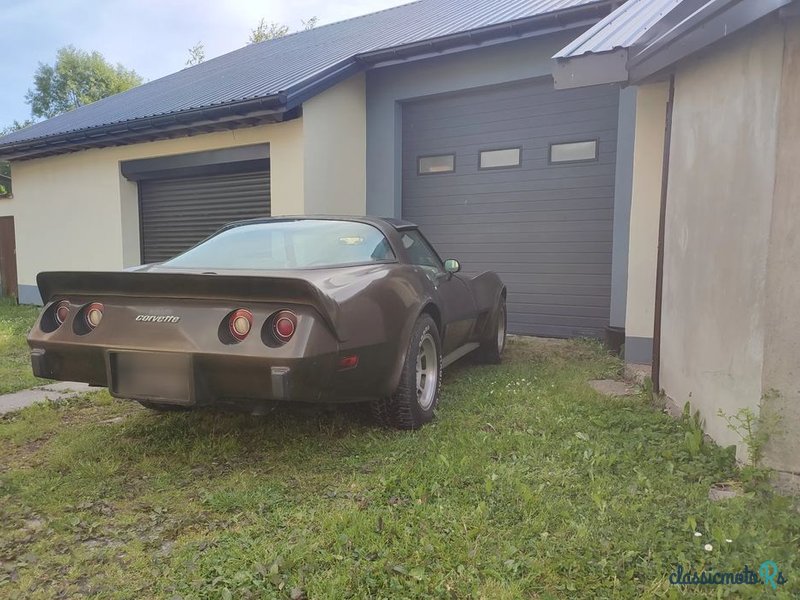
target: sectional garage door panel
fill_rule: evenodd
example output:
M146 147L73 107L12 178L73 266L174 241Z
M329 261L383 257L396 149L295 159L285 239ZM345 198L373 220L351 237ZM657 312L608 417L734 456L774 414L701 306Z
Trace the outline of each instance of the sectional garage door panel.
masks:
M252 173L219 175L178 179L148 180L140 181L140 215L142 242L142 263L160 262L177 255L213 233L222 226L233 221L270 215L270 183L269 172L261 171Z
M542 80L443 95L403 105L403 217L418 224L444 257L459 258L466 275L488 270L497 271L508 287L509 330L516 333L558 337L601 336L609 321L614 188L619 91L610 86L555 91L551 81ZM581 141L597 141L596 161L550 163L550 145ZM520 166L482 171L479 167L481 151L521 147ZM420 156L455 154L455 171L418 175Z

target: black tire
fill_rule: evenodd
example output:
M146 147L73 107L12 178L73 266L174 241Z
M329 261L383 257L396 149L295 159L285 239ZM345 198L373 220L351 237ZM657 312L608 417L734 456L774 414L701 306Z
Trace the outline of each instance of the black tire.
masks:
M476 352L476 358L481 362L487 364L499 364L502 360L502 355L506 345L507 331L507 321L506 298L501 296L497 308L493 317L487 338L482 342L479 348Z
M432 420L439 400L442 370L441 342L439 332L433 319L428 314L422 314L414 326L397 390L389 397L376 400L371 403L372 415L378 423L385 427L409 430L419 428ZM418 360L421 360L422 372L422 393L418 393ZM435 366L427 362L435 358Z
M158 412L185 412L191 410L191 407L172 404L144 401L138 401L142 406L150 410Z

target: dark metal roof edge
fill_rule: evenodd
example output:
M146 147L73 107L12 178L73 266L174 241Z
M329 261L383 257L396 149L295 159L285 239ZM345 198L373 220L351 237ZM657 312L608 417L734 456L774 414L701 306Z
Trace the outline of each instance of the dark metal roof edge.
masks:
M635 52L630 58L628 69L631 83L638 83L673 66L677 62L746 27L791 3L794 0L760 0L756 3L745 0L730 1L715 11L698 11L697 18L684 23L642 48L636 47L631 49Z
M130 120L96 127L91 127L54 135L35 138L0 145L0 159L7 160L18 158L34 158L42 154L43 150L57 147L60 153L67 152L72 149L98 146L102 144L125 139L130 140L123 143L132 143L140 137L145 137L153 130L165 128L176 134L184 130L188 130L200 123L211 122L221 122L227 117L236 117L245 118L256 113L270 113L275 114L285 112L287 98L285 93L282 92L269 96L210 107L206 107Z
M745 0L709 0L693 5L689 0L668 13L660 25L655 25L647 32L627 47L619 46L600 52L588 52L577 56L559 57L563 50L553 57L555 75L559 69L570 71L571 77L568 84L562 85L556 84L556 88L589 86L601 83L637 84L649 79L686 57L791 3L795 0L759 0L756 4ZM621 52L627 57L624 72L610 72L601 60ZM663 23L668 20L672 23L671 27ZM731 24L727 22L726 17L732 18Z

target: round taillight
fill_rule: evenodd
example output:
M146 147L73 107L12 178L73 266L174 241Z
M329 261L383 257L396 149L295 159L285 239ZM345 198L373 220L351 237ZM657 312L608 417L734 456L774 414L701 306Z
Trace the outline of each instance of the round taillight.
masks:
M297 317L291 311L281 311L274 316L273 323L273 329L276 339L284 343L290 340L294 334L296 329Z
M58 303L53 313L58 327L59 326L62 325L68 317L70 313L70 306L68 301L64 300Z
M245 309L238 309L232 313L229 319L229 331L235 340L242 341L246 338L252 328L253 316L249 310Z
M99 325L103 317L104 305L96 302L87 306L84 312L84 317L86 324L91 331Z

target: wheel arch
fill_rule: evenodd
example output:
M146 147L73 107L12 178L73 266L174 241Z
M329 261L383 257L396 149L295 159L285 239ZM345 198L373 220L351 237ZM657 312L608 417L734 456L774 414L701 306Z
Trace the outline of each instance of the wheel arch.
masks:
M403 327L403 332L400 340L401 344L394 364L389 382L389 390L394 391L398 386L403 368L409 348L410 339L416 322L423 315L428 315L434 322L437 328L440 340L440 345L443 338L443 325L441 311L439 307L431 298L420 304L419 310L413 312Z

